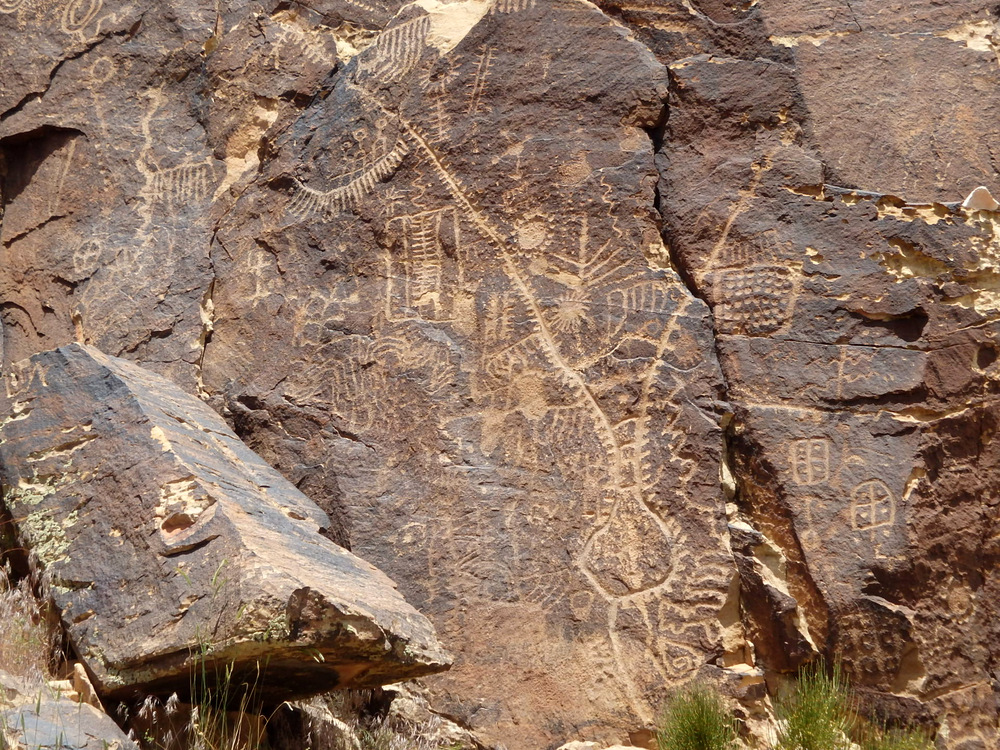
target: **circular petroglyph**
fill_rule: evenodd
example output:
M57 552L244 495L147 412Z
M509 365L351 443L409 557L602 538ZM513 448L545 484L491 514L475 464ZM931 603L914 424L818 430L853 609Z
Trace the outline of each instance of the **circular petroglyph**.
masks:
M15 12L23 6L24 6L27 0L0 0L0 13L9 14Z
M895 500L891 491L885 483L877 479L873 479L860 483L854 490L851 497L852 513L852 527L857 530L866 530L890 525L894 522L896 509Z
M103 0L70 0L64 10L62 20L62 28L65 33L73 34L83 30L93 21L102 8Z

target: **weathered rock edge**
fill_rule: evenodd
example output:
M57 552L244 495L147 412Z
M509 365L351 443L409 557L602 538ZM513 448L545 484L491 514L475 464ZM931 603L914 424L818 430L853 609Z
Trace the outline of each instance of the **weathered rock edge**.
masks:
M5 419L0 430L0 470L4 500L19 541L37 561L45 589L59 610L71 644L85 662L101 695L123 697L140 688L151 693L186 689L195 658L235 666L236 677L251 676L265 701L276 701L339 687L369 687L446 670L451 660L437 640L431 623L404 600L391 580L378 569L319 535L330 520L319 508L244 445L214 412L167 380L90 347L75 344L37 355L14 366L6 381Z

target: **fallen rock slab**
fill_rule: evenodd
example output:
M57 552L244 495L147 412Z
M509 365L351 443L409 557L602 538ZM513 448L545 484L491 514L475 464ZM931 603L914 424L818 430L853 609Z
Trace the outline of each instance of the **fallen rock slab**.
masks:
M137 745L127 737L111 718L97 708L73 699L70 691L63 692L46 683L20 678L0 671L0 746L13 750L137 750Z
M64 698L43 700L27 705L23 705L0 711L0 724L5 747L14 750L135 750L138 746L126 737L110 717L90 705Z
M428 620L409 605L384 573L320 535L330 520L317 506L247 448L212 410L165 379L84 345L72 345L37 355L13 367L7 381L6 417L0 429L0 467L6 508L13 519L18 542L31 551L69 637L103 697L126 697L140 687L147 693L185 692L192 665L234 664L235 676L256 683L263 700L278 701L338 687L369 687L441 671L450 663Z

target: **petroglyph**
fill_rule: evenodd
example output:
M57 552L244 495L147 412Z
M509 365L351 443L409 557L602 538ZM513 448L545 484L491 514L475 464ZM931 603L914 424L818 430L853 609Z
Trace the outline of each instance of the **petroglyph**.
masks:
M315 215L325 218L347 210L373 191L377 184L389 178L398 168L410 150L404 139L400 139L393 148L368 167L353 173L341 176L336 182L343 183L326 191L314 189L295 180L295 190L286 210L301 221Z
M426 93L427 105L433 116L436 140L443 141L448 139L452 122L449 113L449 93L453 84L460 76L461 72L459 68L453 68L446 73L432 77L427 77L421 82L421 87Z
M0 0L0 13L6 14L10 14L15 12L25 5L28 0Z
M480 383L500 418L496 423L501 424L513 411L538 424L553 407L543 396L546 382L557 382L586 417L587 430L597 438L605 496L598 506L612 506L590 536L577 565L605 601L660 590L674 568L674 528L648 507L646 494L651 484L662 480L651 451L646 448L651 426L652 387L659 377L659 361L688 302L675 306L673 315L655 329L654 345L657 351L645 368L638 419L623 432L630 436L625 444L573 363L573 352L560 337L576 329L587 309L586 295L605 286L620 307L630 301L642 302L642 310L654 310L667 302L668 294L661 284L632 280L635 271L625 268L624 249L611 241L591 242L586 218L570 223L577 245L571 253L550 250L545 256L551 266L544 277L565 289L552 312L538 304L534 281L527 281L516 252L527 245L537 250L552 246L551 223L544 220L542 233L526 227L520 231L521 245L511 247L489 217L473 206L459 180L412 124L403 119L402 126L436 172L463 213L491 243L501 257L505 274L512 282L513 295L504 302L494 299L496 314L491 316L491 329L498 338L495 353L487 345L480 372L490 377ZM589 354L587 361L596 361L616 347L625 323L622 316L604 324L601 353ZM531 321L529 332L504 346L503 339L520 320ZM688 664L686 655L678 654L664 658L664 670L674 678L678 664ZM624 552L623 537L636 534L630 553ZM652 712L638 697L637 710ZM483 451L497 444L483 439Z
M807 438L792 441L789 451L793 477L795 482L800 485L811 485L826 482L830 476L830 441L825 438Z
M382 413L382 406L374 395L385 391L385 375L381 368L371 362L370 347L364 357L348 358L331 364L329 373L330 383L330 395L329 400L331 413L339 417L351 432L362 434L367 433L375 427Z
M412 318L414 311L426 319L440 321L452 319L454 315L453 301L456 290L461 288L464 275L464 264L459 225L454 209L449 207L390 219L387 228L401 237L402 251L398 256L391 252L386 253L387 268L386 316L390 321ZM446 266L455 266L449 276L445 278Z
M343 2L366 11L377 14L389 12L388 3L382 2L378 2L378 0L372 0L372 2L366 2L366 0L343 0Z
M475 77L470 84L469 99L467 114L472 115L477 114L486 82L493 66L496 50L491 47L487 47L477 58Z
M216 181L214 159L209 155L200 160L189 160L175 166L163 167L157 155L157 144L153 129L157 114L168 100L162 88L148 91L146 95L151 103L140 121L143 143L135 166L145 180L139 194L144 203L138 211L145 221L139 231L140 235L146 235L156 216L168 215L192 206L203 203L211 197Z
M715 264L703 277L712 292L715 302L714 313L721 332L757 336L776 333L786 326L794 313L795 302L798 295L799 273L791 262L780 257L773 247L773 241L766 236L754 247L744 244L731 244L717 253Z
M84 242L74 251L72 260L74 272L77 278L74 280L81 280L90 276L100 267L103 250L101 243L96 240L89 240Z
M858 531L868 531L892 525L895 521L896 511L896 501L889 487L879 479L872 479L861 483L851 492L851 515L852 527Z
M373 356L395 377L410 378L419 375L427 393L434 394L445 389L453 384L458 372L457 364L449 357L447 349L417 334L413 334L409 337L385 335L379 338L373 348Z
M4 380L6 396L11 399L26 388L31 387L36 379L43 388L48 386L47 378L48 368L39 362L27 359L16 362L12 362L8 366L7 376Z
M669 573L673 562L672 540L674 536L658 518L647 509L638 505L632 494L625 494L612 512L612 517L591 539L584 554L584 565L591 578L607 596L623 596L651 589L663 582Z
M66 34L75 35L81 32L96 19L103 6L103 0L69 0L65 5L61 19L61 28Z
M187 164L151 172L149 183L143 194L151 201L164 203L168 209L179 208L190 204L204 202L212 193L214 182L213 164L210 159L202 162Z
M748 335L761 335L778 331L785 324L793 299L794 283L791 270L781 266L758 265L747 268L724 269L716 272L713 280L720 300L715 309L718 320L727 332L736 332Z
M335 47L332 42L327 45L318 33L311 34L293 22L287 22L277 21L279 29L276 39L277 43L283 47L290 58L299 56L316 65L325 65L332 66L336 61Z
M537 0L495 0L490 12L501 13L516 13L531 9L535 7Z
M377 82L388 83L398 81L406 76L416 67L427 45L427 40L431 27L431 19L429 15L424 15L388 28L380 34L375 43L358 56L358 72L373 76Z
M345 438L335 451L367 456L374 462L345 482L345 492L357 493L351 521L367 527L372 508L390 521L378 554L415 573L421 599L456 636L478 620L477 602L501 602L509 613L530 613L554 633L584 632L616 676L616 694L627 696L631 716L653 719L656 694L684 677L720 634L702 621L715 617L729 586L718 498L689 498L715 492L717 464L707 470L713 490L691 489L706 478L701 453L713 451L719 425L704 391L715 378L707 309L687 292L672 270L651 265L643 248L661 245L649 209L653 201L650 143L640 130L596 154L586 128L561 122L559 133L573 133L572 149L524 125L516 108L498 109L498 80L520 68L505 39L492 31L518 19L497 17L479 25L467 48L450 56L436 41L459 38L444 27L490 9L488 3L422 1L404 8L373 45L354 57L320 109L333 114L294 126L263 177L270 187L293 184L285 212L296 220L270 240L283 268L272 305L287 305L294 372L278 388L289 403L309 410ZM719 558L695 570L695 559L681 549L690 534L719 550ZM534 2L504 2L492 4L493 12L510 15L540 7ZM649 172L644 183L626 186L622 178L638 159ZM567 6L572 29L592 18L589 6ZM338 244L307 219L336 220ZM559 200L537 201L541 182L558 187ZM483 136L475 128L492 118L498 127ZM557 55L544 55L553 75L562 63ZM370 472L371 485L357 486L361 472ZM405 465L405 488L393 479Z
M791 323L799 292L801 263L789 256L787 249L779 248L775 231L768 231L752 242L732 238L738 219L752 207L762 177L773 168L774 150L761 155L752 167L753 174L747 187L740 192L720 230L719 236L704 264L696 273L698 283L703 285L709 295L718 329L722 333L763 336L779 332Z

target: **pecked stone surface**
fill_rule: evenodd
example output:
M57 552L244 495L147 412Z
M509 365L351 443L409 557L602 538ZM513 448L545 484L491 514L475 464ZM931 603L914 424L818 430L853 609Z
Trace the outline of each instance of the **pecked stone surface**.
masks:
M432 620L458 660L454 671L427 682L435 708L509 747L554 747L566 737L617 743L650 720L664 689L695 674L718 678L717 665L764 669L771 679L821 652L841 658L881 711L940 724L946 748L996 747L996 544L997 214L957 205L978 184L997 194L998 79L995 2L840 2L677 0L419 0L344 0L203 4L109 0L0 0L0 51L0 301L6 364L75 339L139 362L208 400L254 449L329 513L328 535L376 562Z
M220 223L215 247L214 330L202 372L207 391L224 394L238 429L264 455L285 466L323 461L336 477L352 549L386 570L435 624L457 660L451 673L431 681L440 708L493 741L516 747L556 746L571 728L612 741L652 722L664 691L740 647L727 643L727 600L735 577L718 478L724 405L707 309L668 267L655 214L653 143L646 131L661 119L667 71L625 31L588 4L525 2L414 4L402 10L372 45L350 60L326 97L309 107L275 143L259 178Z
M590 4L567 0L311 2L306 5L166 2L0 2L4 64L17 75L0 77L0 147L3 157L0 293L6 364L75 340L140 363L210 400L255 449L330 513L327 535L352 547L400 581L407 597L428 614L458 659L453 676L431 683L439 708L510 747L555 744L572 728L612 742L651 722L665 688L742 649L719 479L723 390L707 309L672 272L659 235L651 129L660 124L667 87L667 70L626 31Z
M282 127L316 91L337 62L336 42L326 22L339 23L334 1L329 12L279 9L277 4L170 2L138 0L2 0L0 8L0 161L3 165L4 218L0 238L4 275L0 282L7 363L77 340L141 362L193 392L197 389L204 342L210 332L212 271L209 249L217 215L255 173L265 133Z
M409 606L383 572L322 537L318 531L329 522L321 510L245 447L213 411L169 382L133 364L75 344L16 363L7 379L6 415L0 434L0 472L4 489L3 502L19 542L32 553L70 641L103 697L126 697L136 690L161 695L188 687L194 658L234 665L234 680L263 670L257 682L263 701L271 703L336 687L372 687L446 669L449 661L426 618Z

